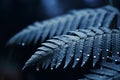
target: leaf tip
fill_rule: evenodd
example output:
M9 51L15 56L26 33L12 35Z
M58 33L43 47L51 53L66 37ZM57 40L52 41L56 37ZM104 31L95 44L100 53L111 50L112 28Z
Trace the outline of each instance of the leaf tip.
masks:
M22 71L25 70L26 66L23 66Z

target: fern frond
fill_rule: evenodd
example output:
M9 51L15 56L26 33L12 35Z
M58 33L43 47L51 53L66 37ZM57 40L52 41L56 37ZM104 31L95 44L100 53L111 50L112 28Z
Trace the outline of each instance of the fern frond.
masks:
M116 59L118 58L113 58L113 55L111 58L109 57L106 58L109 59L111 59L111 61L103 60L99 63L99 67L89 70L89 73L88 74L84 74L84 76L80 79L77 80L92 80L90 79L95 80L119 80L120 76L120 64L116 63L117 62L120 62L120 57L118 57L118 55L115 56L119 58L119 61Z
M38 48L38 49L25 64L24 68L23 69L34 64L38 66L39 65L43 65L44 63L45 67L47 65L46 69L50 64L52 70L54 67L58 68L64 61L64 68L66 68L68 66L72 59L74 59L73 66L71 67L75 67L78 64L79 60L83 59L82 60L81 66L85 65L88 60L88 57L89 59L91 55L92 56L93 62L93 66L97 65L96 64L100 59L100 55L102 55L102 57L108 57L103 55L110 54L108 53L102 53L107 51L105 49L110 47L110 50L107 50L109 52L113 50L111 49L112 45L116 46L116 44L119 44L120 37L118 38L118 42L114 43L113 44L114 40L113 38L117 36L120 36L120 31L118 30L111 30L107 28L98 28L90 27L90 28L86 30L84 29L79 29L75 31L71 31L66 34L67 35L62 35L57 37L53 37L53 38L49 40L44 43L42 43L42 46ZM106 42L107 38L108 40L110 37L111 42ZM113 53L113 54L117 54L118 53ZM118 52L120 52L119 49ZM104 48L102 47L105 46ZM48 61L50 62L45 62ZM112 51L114 52L114 50ZM117 35L114 35L115 34Z
M120 13L118 9L110 5L108 5L104 7L103 8L112 12L115 12L119 14Z
M112 11L113 15L112 13L113 16L115 12L117 15L118 16L113 17L117 19L116 23L117 21L117 25L115 26L115 24L113 25L114 27L112 28L116 27L117 26L119 29L120 27L120 13L118 9L112 6L108 5L108 6L103 7L103 9L107 10L111 13ZM111 15L111 17L112 17L112 16Z
M108 27L110 27L110 25L114 19L115 16L119 14L115 12L111 12L106 9L100 8L97 9L89 9L77 11L75 11L71 13L64 15L60 17L58 17L48 20L41 22L37 22L32 25L28 26L28 27L17 34L8 41L8 45L15 44L20 44L24 43L26 45L31 43L35 44L39 41L40 43L46 41L44 40L49 39L53 37L54 36L58 36L64 34L66 34L68 31L73 30L84 28L88 28L88 26L99 27L103 26Z
M109 33L107 34L105 34L103 38L104 41L103 42L102 49L103 47L102 52L102 60L101 58L100 62L97 67L89 70L89 73L85 74L84 75L81 79L77 79L80 80L92 80L90 79L94 80L92 79L97 80L119 80L120 76L120 53L119 55L120 51L120 45L119 47L120 43L120 31L118 30L112 30L112 31L105 29L103 29L105 33Z

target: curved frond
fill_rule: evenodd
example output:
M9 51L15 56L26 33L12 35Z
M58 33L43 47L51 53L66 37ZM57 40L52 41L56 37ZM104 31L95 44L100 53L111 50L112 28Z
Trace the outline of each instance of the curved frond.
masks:
M120 62L119 64L120 60L120 58L119 56L118 58L119 54L114 55L116 56L109 57L111 56L107 57L107 59L106 60L102 60L99 64L99 67L91 69L90 69L88 74L84 74L82 78L77 80L92 80L90 79L95 80L119 80L120 76ZM110 60L112 61L109 61Z
M116 15L118 15L118 12L114 12L115 9L116 11L116 8L109 9L111 8L108 7L102 7L104 8L91 9L87 9L78 11L76 10L65 15L58 17L48 20L46 20L42 22L36 22L32 25L31 25L24 29L13 37L8 41L8 45L15 44L24 44L22 43L26 44L24 45L32 43L34 44L38 43L39 40L40 43L46 41L44 40L49 39L53 37L53 36L57 36L65 34L69 31L72 30L80 29L82 28L84 29L90 27L88 26L92 27L96 27L98 28L103 26L106 27L110 27L110 26ZM112 9L113 11L111 11Z
M113 50L117 48L114 47L118 47L119 44L120 46L120 31L116 29L117 30L111 30L108 28L102 27L104 28L98 28L90 27L90 28L86 30L84 29L79 29L75 31L70 31L65 35L58 36L46 41L45 43L42 43L42 46L38 48L38 49L25 64L24 68L23 69L29 66L34 65L38 66L39 65L44 65L46 69L49 65L50 66L52 70L54 67L57 68L62 64L60 63L64 63L64 68L66 68L72 60L72 59L74 60L72 64L73 64L72 67L74 67L78 64L81 59L82 61L81 66L84 66L90 57L91 56L92 56L93 62L93 66L95 66L97 62L101 59L100 55L101 55L103 60L106 58L108 57L103 55L107 55L111 56L113 59L114 54L118 54L116 53L119 52L120 52L120 50L117 49L117 52L115 51ZM113 52L113 55L111 55L108 54L111 52ZM110 39L110 42L108 42L109 40L107 39ZM103 53L104 52L106 53ZM104 56L104 59L103 58ZM118 60L119 62L119 59Z

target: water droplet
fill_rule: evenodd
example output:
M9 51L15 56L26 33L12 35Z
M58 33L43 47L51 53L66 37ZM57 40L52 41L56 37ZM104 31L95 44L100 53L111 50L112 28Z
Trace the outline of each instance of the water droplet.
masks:
M73 57L73 54L71 54L70 57Z
M118 52L117 52L118 56L120 53Z
M116 63L118 60L115 60Z
M106 57L109 58L109 56Z
M82 52L82 50L79 51Z
M40 68L36 67L36 70L39 71L39 69Z
M102 59L105 59L105 57L102 57Z
M22 46L25 46L25 43L21 43Z
M77 58L75 59L78 61L81 59Z
M98 23L98 26L101 26L101 23Z
M85 61L82 63L85 64Z
M88 53L87 56L90 56Z
M58 65L62 64L60 63L59 61Z
M93 58L96 58L96 56L93 56Z
M109 49L106 49L106 51L109 51Z
M62 59L60 59L60 62L62 62Z
M104 34L103 36L105 37L107 35Z
M100 55L100 53L97 54Z
M52 70L53 70L53 68L49 68Z
M99 50L102 51L102 49Z

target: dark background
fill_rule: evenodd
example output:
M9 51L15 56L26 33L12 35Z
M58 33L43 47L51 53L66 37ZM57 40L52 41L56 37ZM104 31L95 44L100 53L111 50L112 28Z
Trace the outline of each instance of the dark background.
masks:
M95 8L103 6L111 3L110 1L112 1L112 6L113 5L117 7L119 7L120 3L119 0L0 0L0 60L1 60L0 62L3 62L5 67L6 66L7 66L6 71L11 70L13 69L14 71L14 67L11 68L10 65L5 65L5 63L7 60L7 56L9 55L7 50L5 46L6 43L9 39L11 37L24 28L28 25L31 24L36 21L40 21L44 20L57 16L59 16L66 13L71 10L76 9L93 8ZM12 73L15 75L16 74L19 74L15 76L18 76L20 73L16 71L16 73ZM30 80L35 80L33 79L27 79ZM36 75L38 74L33 74ZM1 65L3 65L2 63ZM12 71L8 71L10 72ZM19 77L21 77L20 75Z

